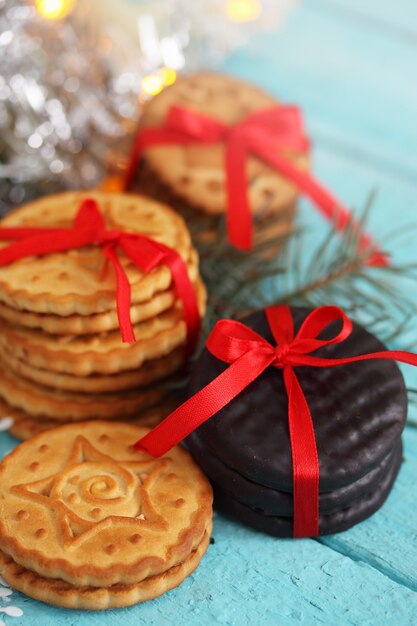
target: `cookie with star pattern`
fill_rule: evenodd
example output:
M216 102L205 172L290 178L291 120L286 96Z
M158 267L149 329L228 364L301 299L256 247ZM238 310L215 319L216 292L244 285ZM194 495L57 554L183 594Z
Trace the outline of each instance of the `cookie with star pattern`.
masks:
M129 588L136 585L157 583L164 574L184 565L184 578L190 571L187 560L197 551L204 552L211 529L212 509L212 492L208 481L186 451L176 448L158 460L133 448L133 444L146 433L147 429L129 424L106 422L87 422L81 424L60 427L34 437L16 448L0 463L0 550L21 568L34 573L34 580L41 579L43 587L64 582L81 595L86 588L117 590L117 586ZM118 600L117 606L129 605L129 593L124 604ZM31 595L30 586L23 591ZM48 603L48 593L42 599ZM6 579L8 568L4 566Z
M114 585L108 588L87 586L77 588L61 580L46 579L14 562L13 559L0 550L0 569L3 579L13 588L39 601L65 608L91 610L101 610L126 607L152 599L176 587L197 568L208 547L211 533L211 524L207 529L200 543L181 564L172 567L162 574L151 576L136 584L122 585Z

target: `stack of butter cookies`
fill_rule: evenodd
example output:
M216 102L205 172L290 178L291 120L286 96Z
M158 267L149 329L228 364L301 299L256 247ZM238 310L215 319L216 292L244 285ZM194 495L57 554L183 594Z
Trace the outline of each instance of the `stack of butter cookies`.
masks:
M116 305L116 281L114 269L107 261L100 246L90 245L76 249L20 259L0 268L0 396L2 417L13 417L12 434L23 439L60 423L97 419L151 419L149 425L169 412L169 406L164 409L161 405L167 393L166 379L179 370L183 364L186 327L182 303L174 286L171 270L164 264L145 274L120 250L119 257L131 287L131 303L130 315L136 339L132 344L122 342ZM140 196L94 192L87 195L97 202L108 229L144 235L175 250L183 260L197 297L200 314L204 312L206 296L199 274L198 259L183 219L168 207ZM0 227L36 227L71 228L86 193L72 192L43 198L20 208L1 221ZM0 240L1 249L11 243Z
M140 160L133 162L128 182L128 188L168 203L184 215L193 232L196 242L214 240L222 231L219 220L227 212L227 174L225 166L226 145L224 141L181 142L178 138L177 143L170 141L163 145L147 145L140 153ZM254 85L230 76L208 72L201 72L183 76L156 96L147 104L141 117L138 138L150 128L160 130L165 128L172 108L176 107L205 116L230 127L241 123L252 114L275 107L279 104L276 98ZM292 229L298 190L284 175L265 163L251 153L246 160L248 186L247 192L254 220L254 246L272 240L280 242ZM308 170L308 155L287 148L284 155L293 165L303 170ZM274 129L278 137L280 128Z
M212 526L212 492L208 481L187 452L179 448L172 449L168 456L156 459L135 450L132 444L147 433L147 429L129 424L96 421L75 425L66 425L41 434L18 446L0 465L0 574L9 585L34 598L60 607L96 610L128 606L156 597L178 585L195 570L208 547Z

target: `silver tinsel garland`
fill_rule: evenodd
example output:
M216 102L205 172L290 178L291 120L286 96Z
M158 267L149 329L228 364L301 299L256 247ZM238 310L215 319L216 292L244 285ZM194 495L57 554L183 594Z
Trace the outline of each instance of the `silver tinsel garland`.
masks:
M117 170L123 150L123 140L134 128L138 115L138 95L140 91L140 78L132 71L120 72L122 63L113 49L114 45L105 37L101 40L92 37L86 24L79 20L76 13L58 22L47 20L39 14L32 3L0 0L0 46L2 62L2 74L0 78L0 212L38 195L64 189L94 186L102 177L110 162Z
M37 196L65 189L87 188L98 185L105 177L120 174L126 163L131 138L137 123L142 99L175 79L175 72L216 65L228 52L256 30L269 26L285 14L293 0L163 0L151 2L139 0L0 0L0 213ZM52 19L53 9L60 6L74 5L64 18ZM255 13L247 22L247 11Z

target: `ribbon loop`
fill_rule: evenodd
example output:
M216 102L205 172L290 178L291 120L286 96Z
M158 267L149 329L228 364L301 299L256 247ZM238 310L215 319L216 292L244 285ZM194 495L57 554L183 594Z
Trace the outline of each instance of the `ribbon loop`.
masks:
M323 331L330 325L338 321L342 321L342 326L339 332L332 338L326 340L320 345L340 343L345 340L352 332L352 323L341 308L336 306L323 306L311 312L303 322L297 335L298 339L316 340Z
M257 333L240 322L227 320L222 320L217 323L207 339L206 345L209 351L217 358L228 363L232 363L243 354L250 351L254 351L263 352L269 355L273 360L275 357L275 350L266 340Z

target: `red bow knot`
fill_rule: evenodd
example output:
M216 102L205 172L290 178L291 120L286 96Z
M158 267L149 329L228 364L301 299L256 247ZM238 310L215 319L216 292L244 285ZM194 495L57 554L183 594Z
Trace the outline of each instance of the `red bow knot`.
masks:
M366 360L379 359L395 360L417 366L417 355L402 351L384 351L338 359L318 357L312 354L322 347L341 343L347 339L352 331L352 323L342 310L335 306L324 306L314 310L307 316L295 335L291 309L285 305L266 308L265 314L276 345L271 343L242 323L230 320L218 321L206 342L207 350L217 358L231 365L223 372L183 404L148 434L135 444L135 448L143 450L154 456L161 456L233 400L270 366L281 369L288 398L288 421L293 468L294 537L316 536L318 532L319 506L319 462L313 422L310 410L294 369L295 366L334 367ZM329 325L339 322L339 329L328 339L318 338Z
M123 342L134 343L135 337L130 317L131 297L131 288L125 271L118 257L117 248L121 248L125 254L142 272L147 273L161 265L167 265L171 270L173 282L183 306L184 318L187 329L187 350L191 351L196 345L200 328L200 317L195 290L190 280L185 263L176 251L143 235L108 229L95 199L88 198L83 201L77 214L72 228L0 227L0 240L17 240L0 251L0 267L26 257L65 251L91 245L101 246L106 259L113 265L116 278L116 299L119 324Z
M289 344L283 344L275 348L275 360L273 365L279 369L283 369L287 363L287 357L291 349Z
M296 167L286 155L287 152L308 154L309 142L304 130L301 112L298 107L289 105L279 105L260 110L250 114L240 122L230 126L216 119L182 107L172 106L168 112L164 125L159 127L146 127L139 130L134 143L125 180L125 189L130 186L142 154L143 150L154 146L169 145L201 145L225 144L225 161L227 208L226 212L228 235L231 244L242 250L251 250L253 243L253 233L252 214L248 194L249 184L246 168L247 156L252 154L280 173L295 185L298 190L308 196L326 218L333 221L338 231L343 231L351 221L351 213L309 173ZM363 233L358 240L361 249L372 247L374 253L369 262L370 265L388 265L387 257L373 242L367 234Z

